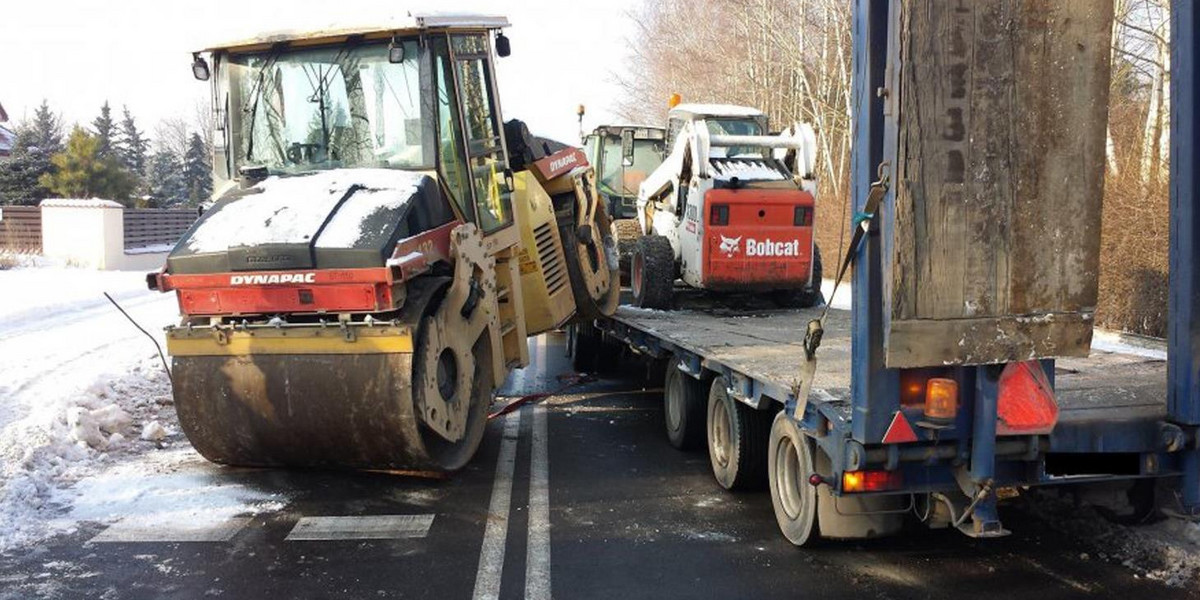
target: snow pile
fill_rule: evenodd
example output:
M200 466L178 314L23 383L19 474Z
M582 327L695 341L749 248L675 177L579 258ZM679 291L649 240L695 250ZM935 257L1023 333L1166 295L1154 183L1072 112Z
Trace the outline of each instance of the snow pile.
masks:
M56 504L73 505L67 516L50 522L49 527L57 532L70 532L81 522L110 523L120 519L133 519L141 526L173 526L194 521L215 522L237 516L251 515L282 509L287 500L277 493L269 493L217 476L217 472L184 443L177 448L155 453L142 460L118 465L101 474L82 480L72 488L58 492L55 497Z
M248 195L210 212L186 242L186 248L195 253L220 252L236 246L255 246L274 243L309 243L338 204L355 185L371 190L392 190L406 202L415 177L419 180L420 174L388 169L340 169L286 177L272 176L253 187ZM348 229L358 227L358 221L343 226Z
M65 509L61 501L73 493L65 490L73 483L128 455L156 448L156 443L135 440L145 430L134 423L175 420L168 384L157 357L144 360L121 375L98 381L76 393L44 399L44 403L24 418L11 423L0 432L0 553L33 542L55 532L47 521Z

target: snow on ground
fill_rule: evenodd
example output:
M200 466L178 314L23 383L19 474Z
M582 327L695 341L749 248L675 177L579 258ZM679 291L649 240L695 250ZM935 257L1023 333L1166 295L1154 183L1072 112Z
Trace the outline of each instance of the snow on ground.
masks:
M176 447L151 454L142 460L118 465L98 475L83 480L71 489L57 491L56 503L74 505L66 517L51 522L51 529L70 532L78 522L110 522L133 515L139 526L177 527L182 523L215 523L232 517L282 509L285 503L278 493L268 493L215 475L211 465L197 459L197 455L183 439Z
M185 443L178 434L168 384L153 344L111 306L101 293L110 292L147 331L157 332L177 318L173 297L146 290L142 272L105 272L54 266L0 270L0 354L0 553L33 541L53 532L47 520L64 510L62 490L109 465L158 447L158 443L139 439L144 424L157 419L176 431L174 443Z

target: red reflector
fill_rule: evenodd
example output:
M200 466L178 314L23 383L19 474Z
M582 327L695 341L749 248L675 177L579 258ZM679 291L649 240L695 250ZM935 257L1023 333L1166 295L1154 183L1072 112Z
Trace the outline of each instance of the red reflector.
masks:
M1039 361L1028 361L1020 363L1012 363L1007 365L1001 375L998 386L998 412L997 435L1014 435L1047 434L1053 429L1058 417L1058 408L1053 391Z
M918 438L908 420L901 411L897 411L894 416L893 420L886 432L882 440L883 443L888 444L912 442L918 441Z
M843 473L843 480L842 493L876 492L894 490L901 487L902 479L899 471L848 471Z

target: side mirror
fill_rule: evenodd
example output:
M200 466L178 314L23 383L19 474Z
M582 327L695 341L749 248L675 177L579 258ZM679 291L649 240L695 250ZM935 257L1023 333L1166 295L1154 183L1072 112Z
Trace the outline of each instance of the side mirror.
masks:
M406 52L405 47L402 41L395 37L393 37L389 45L388 54L389 63L394 64L404 63L406 57Z
M501 57L507 57L511 55L511 50L510 41L502 32L497 34L495 42L497 55Z
M623 164L628 167L634 165L634 130L627 129L621 132L621 147L623 160Z
M192 71L195 79L202 81L209 81L211 74L207 61L198 53L194 53L193 56Z

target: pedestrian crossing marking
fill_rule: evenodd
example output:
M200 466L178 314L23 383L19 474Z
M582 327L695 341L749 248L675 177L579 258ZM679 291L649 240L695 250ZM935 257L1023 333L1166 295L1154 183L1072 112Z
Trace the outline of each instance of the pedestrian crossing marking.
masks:
M321 541L371 539L397 539L422 538L426 536L434 519L432 514L417 515L328 516L301 518L285 539L291 541Z

